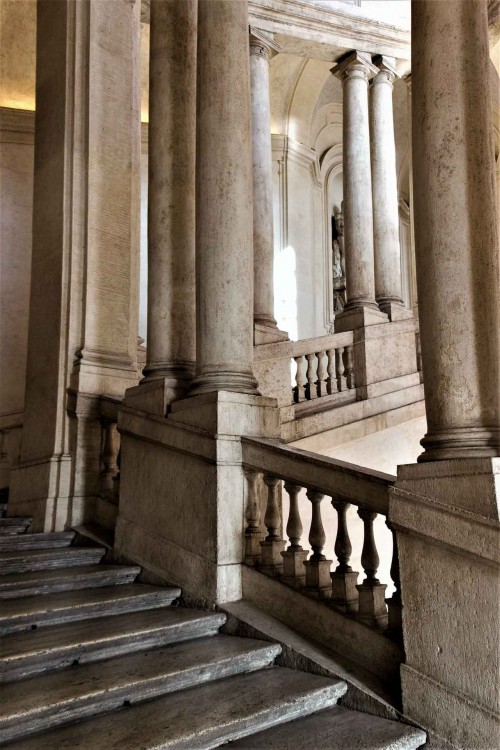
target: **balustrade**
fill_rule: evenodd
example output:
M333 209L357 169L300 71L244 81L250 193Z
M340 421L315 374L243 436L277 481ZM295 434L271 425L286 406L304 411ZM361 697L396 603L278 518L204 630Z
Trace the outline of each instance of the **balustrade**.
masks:
M293 346L294 352L292 357L296 366L293 387L293 396L295 403L301 403L355 389L354 360L352 338L352 333L347 333L294 342Z
M117 428L117 423L119 400L106 397L101 397L100 409L101 413L100 419L102 429L101 452L100 456L101 462L100 496L118 505L120 474L120 462L121 454L120 435Z
M256 528L261 532L254 504L256 476L261 474L269 490L265 519L267 537L260 544L260 552L245 561L258 566L263 572L280 577L283 582L315 598L323 600L338 611L397 640L401 634L401 602L397 548L394 539L390 574L395 590L390 598L385 599L387 583L378 579L379 559L374 523L379 514L387 518L389 491L395 477L334 460L273 441L243 438L243 451L248 487L246 550L252 545ZM350 505L355 506L363 527L360 561L364 579L358 584L360 572L352 568L353 544L349 526L353 519L348 513ZM330 497L337 521L335 530L323 521L324 496ZM286 524L286 541L280 538L284 522L280 498L282 483L289 499L289 509ZM310 502L309 551L300 545L305 531L302 518L308 510L306 502ZM334 550L338 562L334 565L325 553L325 547L328 552Z

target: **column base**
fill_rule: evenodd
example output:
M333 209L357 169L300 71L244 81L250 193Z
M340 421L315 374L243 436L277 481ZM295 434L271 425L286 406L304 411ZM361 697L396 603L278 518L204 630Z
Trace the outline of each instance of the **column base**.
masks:
M388 299L381 298L376 300L381 311L388 315L390 321L394 322L413 318L413 311L405 307L402 300Z
M125 396L125 404L131 407L147 413L163 416L167 413L168 407L172 402L185 397L194 376L194 362L188 365L167 369L163 367L145 369L146 374L138 386L127 389Z
M281 331L277 326L276 321L272 322L265 322L254 320L254 345L257 346L263 344L275 343L289 340L289 336L287 332Z
M268 574L275 575L280 575L283 570L283 560L282 556L286 543L284 540L279 539L277 540L263 541L260 543L261 549L261 557L258 565L259 569Z
M334 322L334 327L335 333L350 331L372 325L376 325L389 321L388 315L380 311L376 305L368 305L364 306L358 306L350 308L346 307L341 313L336 314Z
M386 584L376 583L363 583L357 586L359 597L357 620L370 626L383 630L387 627L388 621L388 615L385 602L385 596Z
M421 441L424 451L417 459L418 463L439 461L451 459L486 458L492 458L500 455L500 428L492 427L488 428L480 427L469 427L450 429L437 432L428 432Z
M223 370L219 371L208 371L198 376L192 381L188 396L192 396L220 391L233 392L252 395L259 395L256 379L250 371L244 372L226 371Z
M358 600L357 581L359 573L355 571L349 571L344 573L340 572L334 572L330 574L332 585L332 604L338 609L346 613L351 614L358 611Z

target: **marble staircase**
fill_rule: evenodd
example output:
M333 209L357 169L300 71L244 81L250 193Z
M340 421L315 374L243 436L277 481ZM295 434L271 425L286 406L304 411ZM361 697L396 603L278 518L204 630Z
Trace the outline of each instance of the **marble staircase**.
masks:
M336 706L348 688L345 682L276 665L282 649L279 643L221 634L227 615L178 606L180 589L136 582L141 569L133 565L113 565L103 562L105 548L74 546L74 532L29 534L30 519L0 518L0 676L2 700L0 706L0 746L15 750L62 750L75 747L81 750L142 750L214 748L227 743L243 748L303 748L320 747L364 750L411 750L425 743L425 733L412 727Z

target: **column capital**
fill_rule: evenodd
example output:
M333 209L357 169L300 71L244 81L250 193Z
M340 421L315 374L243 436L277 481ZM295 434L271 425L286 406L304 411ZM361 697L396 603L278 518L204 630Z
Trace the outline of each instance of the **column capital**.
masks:
M281 45L274 41L273 36L263 31L252 26L249 26L250 55L261 56L269 60L282 50L282 45Z
M343 80L350 78L362 78L368 82L372 78L380 71L373 63L369 54L354 50L345 54L338 59L335 66L331 69L331 73Z
M376 55L372 57L372 62L378 70L378 72L371 81L371 85L384 84L392 85L395 79L400 77L395 66L395 59L393 58L382 55Z

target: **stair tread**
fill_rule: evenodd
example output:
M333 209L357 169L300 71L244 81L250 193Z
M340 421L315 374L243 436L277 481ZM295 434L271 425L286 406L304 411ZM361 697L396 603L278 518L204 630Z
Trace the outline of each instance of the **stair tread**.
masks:
M110 750L165 750L170 747L179 750L197 750L217 746L223 743L246 735L257 729L268 727L335 704L345 690L345 683L280 667L275 667L263 671L232 677L162 697L154 700L38 735L4 746L26 750L39 750L41 746L49 748L88 750L104 747Z
M10 685L0 705L0 732L11 730L7 737L23 736L23 724L29 723L31 732L50 726L54 720L65 721L104 712L121 707L124 701L137 702L226 676L268 667L282 650L279 645L263 641L219 635L118 657L109 660L68 669Z
M401 723L336 706L299 720L263 731L248 738L231 743L229 747L233 750L263 750L267 749L284 750L316 750L323 747L333 750L413 750L423 745L426 740L425 732L421 730Z
M31 517L5 517L0 519L0 526L21 525L27 526L31 523L32 519Z
M94 607L104 607L111 604L128 603L132 606L135 600L137 607L145 607L145 599L150 599L158 602L158 606L165 606L166 601L178 598L182 591L178 588L153 586L146 584L136 584L132 583L119 586L109 586L48 594L41 596L6 599L2 604L0 612L0 630L13 622L23 622L36 623L41 619L53 620L65 614L72 620L82 619Z
M83 565L89 562L98 563L102 558L105 553L105 549L97 547L65 547L59 548L20 550L5 551L0 549L0 575L6 575L10 572L22 572L23 567L26 572L30 572L30 565L34 573L39 566L53 566L59 568L71 562L78 561ZM22 570L16 570L17 567Z
M140 570L140 566L106 565L93 565L91 566L78 566L67 568L59 568L52 570L46 570L18 573L12 573L1 577L0 582L0 590L17 584L22 585L27 583L39 581L48 582L61 578L74 578L80 575L88 575L96 573L109 573L114 572L118 574L133 571L139 574Z
M15 659L25 659L43 655L55 649L60 652L69 650L73 652L77 650L83 654L88 647L103 644L111 638L126 640L130 635L142 635L166 628L176 628L190 623L205 622L220 627L226 620L226 616L218 613L209 613L192 609L164 607L164 608L128 613L58 625L20 633L9 634L3 637L0 658L0 665L5 664Z
M34 549L59 548L71 544L75 537L75 532L66 532L40 533L14 535L5 535L0 538L0 553L3 553L8 548L13 551L24 549Z

